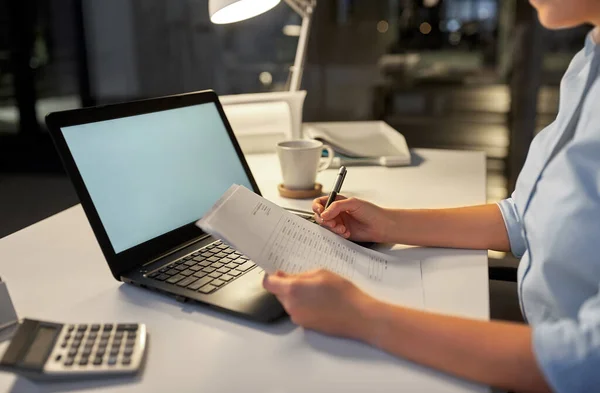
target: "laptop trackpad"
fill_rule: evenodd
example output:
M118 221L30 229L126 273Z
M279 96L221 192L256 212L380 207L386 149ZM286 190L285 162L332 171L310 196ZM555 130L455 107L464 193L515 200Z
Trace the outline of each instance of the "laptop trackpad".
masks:
M246 274L227 285L213 294L209 295L211 303L244 314L252 315L256 319L267 321L274 320L286 314L283 308L276 298L262 287L262 282L265 274L262 268L256 267Z

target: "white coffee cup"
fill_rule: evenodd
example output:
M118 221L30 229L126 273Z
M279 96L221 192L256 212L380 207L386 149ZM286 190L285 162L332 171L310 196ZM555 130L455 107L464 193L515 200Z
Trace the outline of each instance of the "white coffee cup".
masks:
M317 140L305 139L307 140L291 140L278 143L277 148L277 152L279 157L284 187L288 189L305 190L314 188L317 173L329 167L334 157L334 153L332 148ZM329 156L321 160L322 150L327 150Z

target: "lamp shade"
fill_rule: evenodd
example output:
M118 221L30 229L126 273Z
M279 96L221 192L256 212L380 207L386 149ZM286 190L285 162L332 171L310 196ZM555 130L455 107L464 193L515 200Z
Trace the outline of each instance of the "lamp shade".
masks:
M232 23L251 18L267 11L276 6L281 0L209 0L209 13L211 22L217 24L223 24Z

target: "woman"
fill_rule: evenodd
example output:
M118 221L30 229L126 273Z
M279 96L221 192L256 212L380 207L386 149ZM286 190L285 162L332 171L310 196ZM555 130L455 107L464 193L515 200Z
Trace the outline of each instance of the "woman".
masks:
M317 271L296 275L276 274L265 278L264 287L278 297L296 324L325 333L361 340L391 353L463 378L510 390L544 392L588 392L600 390L600 253L596 246L600 239L600 44L600 0L532 0L543 25L550 28L568 27L590 22L596 26L587 39L584 49L575 56L562 81L559 112L557 119L535 138L512 197L495 204L442 210L397 210L385 209L362 200L340 198L324 211L324 198L315 200L313 207L318 222L341 236L354 240L410 244L414 245L511 251L521 258L519 269L519 296L523 313L529 324L476 320L442 315L386 304L372 298L344 279L326 271Z

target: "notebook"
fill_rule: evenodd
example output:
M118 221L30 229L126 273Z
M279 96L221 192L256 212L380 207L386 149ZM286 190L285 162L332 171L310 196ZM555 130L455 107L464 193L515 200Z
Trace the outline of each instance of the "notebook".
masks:
M350 280L371 295L385 301L415 307L424 308L424 300L421 269L421 262L417 260L402 260L358 245L289 212L242 186L232 185L196 225L206 232L222 240L246 255L269 274L279 270L289 273L297 273L322 268L332 271Z
M391 167L411 164L411 155L404 136L383 121L363 121L359 122L339 122L305 123L303 133L305 137L319 140L333 148L336 154L333 167L357 165L378 165Z

